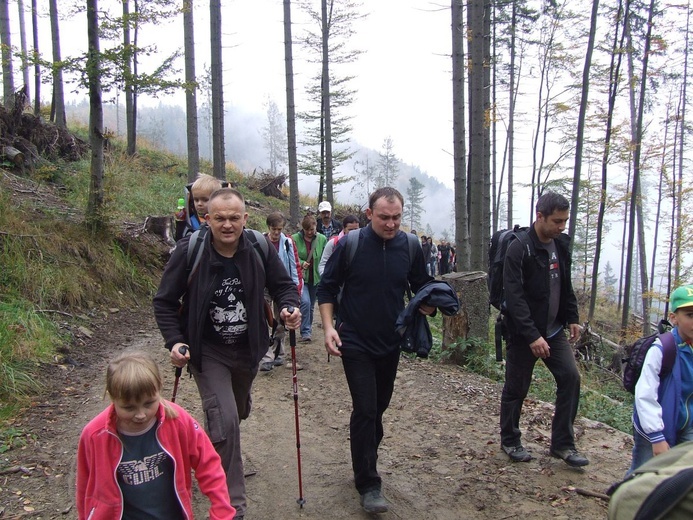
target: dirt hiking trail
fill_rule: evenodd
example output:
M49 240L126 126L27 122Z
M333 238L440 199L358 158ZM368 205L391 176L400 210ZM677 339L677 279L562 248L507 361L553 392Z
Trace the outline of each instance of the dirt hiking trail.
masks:
M353 483L349 445L350 398L339 358L327 362L321 328L314 324L312 344L298 344L297 357L304 369L298 372L300 429L304 508L297 506L299 496L291 369L282 366L258 375L254 385L252 416L242 424L242 445L246 464L248 503L247 520L300 519L370 519L493 520L606 519L607 501L597 496L622 477L630 460L631 437L602 424L581 419L575 424L579 450L589 456L591 464L583 469L573 469L548 455L552 405L528 399L524 406L521 424L524 444L536 458L528 463L513 463L500 451L498 425L500 386L457 367L418 360L402 359L392 402L384 418L385 436L379 452L379 470L383 478L383 492L390 504L389 513L373 516L362 511ZM83 426L107 405L103 398L105 364L108 359L126 347L149 351L158 359L165 378L164 396L169 399L173 385L173 371L147 301L140 308L132 312L112 310L84 320L82 329L73 331L78 339L67 354L42 367L46 382L44 394L23 414L13 419L11 426L22 435L25 445L0 454L0 519L76 519L74 503L74 464L78 438ZM194 382L185 375L181 379L177 401L201 421L201 407ZM197 492L196 518L206 518L206 499Z

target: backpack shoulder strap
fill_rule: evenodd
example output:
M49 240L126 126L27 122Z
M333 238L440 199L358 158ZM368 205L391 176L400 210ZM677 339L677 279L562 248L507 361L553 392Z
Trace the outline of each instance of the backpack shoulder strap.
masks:
M267 240L263 234L256 230L250 229L244 229L244 236L249 240L263 267L266 271L266 261L269 254L268 246L269 247Z
M669 331L663 333L659 335L662 346L663 353L662 368L662 374L670 373L674 366L677 354L677 344L674 335Z
M358 233L351 232L347 234L347 240L345 246L346 271L348 271L355 255L358 247L360 235L360 228Z
M192 233L188 244L187 257L188 285L195 270L200 262L203 250L204 237L207 231L207 227L205 226Z
M421 244L418 238L414 235L410 233L405 233L407 234L409 250L409 271L411 271L411 268L414 262L414 259L416 255L417 248L421 248Z

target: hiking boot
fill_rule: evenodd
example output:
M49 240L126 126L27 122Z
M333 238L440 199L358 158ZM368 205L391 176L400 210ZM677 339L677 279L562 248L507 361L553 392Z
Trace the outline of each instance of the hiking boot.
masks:
M274 366L274 362L264 362L260 364L259 370L262 372L267 372L272 370Z
M513 462L530 462L533 458L521 444L516 446L508 446L502 445L502 449L509 457Z
M293 369L293 362L290 361L284 366L288 369ZM296 370L298 371L303 370L303 366L297 362L296 363Z
M387 502L379 489L374 489L361 494L361 504L364 510L368 513L384 513L388 511L388 506Z
M280 357L275 358L274 362L273 360L273 365L276 366L282 366L284 363L285 362L283 357L280 356Z
M300 342L303 343L308 343L312 342L312 338L309 336L304 336L306 337L301 337Z
M589 460L585 457L579 454L577 450L573 448L558 450L551 448L550 451L551 456L562 459L566 464L572 467L581 467L585 466L589 464Z

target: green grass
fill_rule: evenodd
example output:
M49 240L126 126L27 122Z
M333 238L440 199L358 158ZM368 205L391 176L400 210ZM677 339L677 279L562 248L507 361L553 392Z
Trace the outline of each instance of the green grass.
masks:
M85 225L84 212L87 205L90 180L90 160L88 156L77 162L43 163L32 172L23 192L35 192L34 196L15 196L12 188L4 185L13 175L0 172L0 421L10 416L40 389L39 370L41 363L51 360L58 346L69 345L72 338L63 336L51 318L64 315L57 313L111 306L129 306L132 301L150 300L158 284L164 259L148 242L136 239L146 217L172 214L187 182L187 166L185 158L141 146L134 158L126 155L124 142L112 139L104 161L104 214L107 222L103 230L93 233ZM288 212L288 202L268 197L249 189L243 176L237 170L227 169L227 177L247 198L273 210ZM250 216L248 227L265 230L265 214L248 206ZM212 173L211 163L202 161L201 172ZM87 141L86 128L73 129L78 136ZM0 438L0 449L6 442Z
M626 433L632 433L632 419L633 396L622 387L620 378L615 374L604 369L591 362L579 362L578 366L581 374L581 390L579 414L589 419L602 422ZM504 381L504 364L495 361L495 345L473 338L458 342L453 348L443 351L441 347L442 329L442 317L439 315L429 320L434 338L434 345L430 357L431 362L455 362L470 371L500 383ZM552 375L542 362L537 362L528 396L544 401L553 403L555 399L556 385Z

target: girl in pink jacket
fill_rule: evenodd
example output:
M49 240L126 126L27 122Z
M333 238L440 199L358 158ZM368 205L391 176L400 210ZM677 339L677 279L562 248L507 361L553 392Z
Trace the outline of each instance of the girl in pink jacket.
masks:
M192 469L200 489L210 500L209 518L215 520L228 520L234 517L235 511L230 502L225 477L219 457L204 431L184 409L161 398L162 380L156 362L146 353L129 351L123 353L109 363L106 378L106 391L113 402L84 428L79 441L76 483L76 503L79 519L106 520L147 517L165 520L193 520L192 503Z

